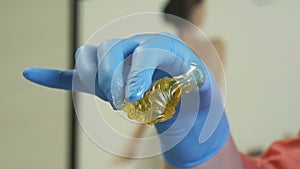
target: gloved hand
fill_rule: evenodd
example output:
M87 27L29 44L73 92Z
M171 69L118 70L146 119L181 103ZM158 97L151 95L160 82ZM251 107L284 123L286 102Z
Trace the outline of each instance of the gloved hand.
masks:
M126 99L132 102L139 100L144 92L148 90L153 81L165 76L163 72L157 70L157 68L162 69L170 74L175 75L184 74L191 63L195 63L205 68L205 73L206 81L199 92L200 96L200 105L197 101L197 93L184 94L181 101L181 105L176 107L176 114L170 120L156 124L155 127L160 135L161 147L165 160L170 164L179 168L185 168L197 166L214 156L225 144L229 137L229 126L223 107L221 94L219 90L215 79L212 74L202 61L178 38L169 34L163 34L163 36L159 36L146 41L138 46L133 53L132 63L128 78L126 89Z
M114 76L121 80L118 83L120 93L117 99L121 100L125 98L129 101L134 102L142 98L144 92L148 90L152 82L166 76L172 75L173 76L185 73L191 63L195 63L204 67L205 71L206 80L199 92L184 94L181 105L177 106L175 115L169 120L155 125L157 131L160 135L161 147L165 160L170 164L176 167L181 168L194 167L208 160L216 154L224 145L229 137L229 127L227 119L223 109L222 99L215 80L208 68L203 63L181 40L174 36L165 33L161 34L148 34L135 36L127 39L106 41L97 47L93 46L85 46L79 49L76 53L77 70L62 71L46 69L31 68L24 70L24 76L28 79L39 84L56 88L86 92L94 94L100 98L109 102L116 106L111 92L116 89L111 89ZM78 77L75 83L76 87L72 89L72 76ZM132 54L132 57L127 65L123 60ZM124 68L124 72L115 73L118 67ZM195 99L200 93L200 100ZM163 69L166 73L157 69Z
M38 68L28 68L23 71L24 77L31 81L41 85L53 88L63 89L73 91L84 92L94 94L103 100L112 102L111 97L110 90L111 78L116 68L119 64L123 62L124 58L132 52L138 44L136 41L124 39L112 39L103 42L98 47L89 45L82 46L78 48L75 54L76 65L76 69L63 71L59 70L52 69ZM101 64L97 62L101 59ZM107 55L106 59L103 58Z

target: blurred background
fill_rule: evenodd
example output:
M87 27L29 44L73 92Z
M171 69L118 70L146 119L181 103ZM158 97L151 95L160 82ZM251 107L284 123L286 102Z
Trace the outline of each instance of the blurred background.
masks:
M38 1L34 0L18 1L0 0L0 18L1 22L0 35L1 77L0 94L0 168L17 168L28 169L49 168L65 169L76 168L81 169L118 168L110 164L113 156L106 152L93 143L78 125L74 124L70 93L49 89L35 85L25 80L22 76L22 70L27 66L50 67L65 69L70 68L73 63L73 55L75 47L82 44L99 28L114 19L130 14L140 12L159 12L167 1L163 0L142 1L134 0L121 1L113 0L48 0ZM221 38L225 45L227 58L226 73L227 90L226 101L227 112L230 120L232 133L239 148L242 152L249 152L256 149L264 149L275 140L296 135L300 127L300 114L298 107L300 81L299 77L300 53L299 49L300 29L300 1L294 0L229 0L225 1L213 0L207 0L207 19L202 29L208 36ZM134 168L148 164L158 159L151 159L137 160L119 168Z

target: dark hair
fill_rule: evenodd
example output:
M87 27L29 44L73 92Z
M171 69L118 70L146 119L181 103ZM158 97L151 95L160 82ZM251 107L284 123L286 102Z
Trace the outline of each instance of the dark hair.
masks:
M189 18L192 13L194 7L199 4L203 2L205 0L169 0L167 4L165 6L163 10L163 12L170 15L166 15L165 16L165 20L168 22L175 24L174 22L174 18L170 16L171 15L174 15L183 19L188 20L189 20Z

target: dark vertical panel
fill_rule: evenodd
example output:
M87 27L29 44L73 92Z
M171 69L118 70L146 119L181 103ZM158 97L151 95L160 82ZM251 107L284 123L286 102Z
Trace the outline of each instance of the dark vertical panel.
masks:
M69 97L70 101L70 107L69 118L70 116L69 122L70 126L69 147L69 169L77 169L77 151L78 153L77 145L78 147L77 140L78 142L77 133L78 126L77 118L73 104L72 94L71 92ZM70 29L70 55L71 53L70 60L71 60L69 68L74 68L75 62L74 56L78 45L78 36L79 30L78 32L79 25L78 27L79 20L78 22L79 17L78 10L79 9L78 2L77 0L70 0L70 25L69 23Z

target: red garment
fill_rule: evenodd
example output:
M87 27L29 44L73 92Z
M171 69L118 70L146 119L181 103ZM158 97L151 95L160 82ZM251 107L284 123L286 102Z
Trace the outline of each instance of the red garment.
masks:
M269 148L264 155L260 158L255 158L244 155L242 155L243 157L244 165L244 169L300 169L300 132L297 138L279 141L274 142Z

